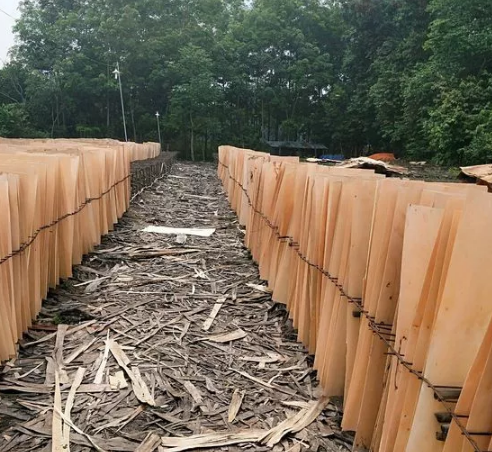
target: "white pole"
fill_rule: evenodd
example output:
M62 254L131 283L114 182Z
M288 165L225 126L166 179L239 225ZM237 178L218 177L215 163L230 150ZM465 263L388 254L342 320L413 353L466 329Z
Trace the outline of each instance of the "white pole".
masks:
M161 138L160 123L160 116L159 112L156 112L157 123L158 133L159 141L162 151L162 142Z
M126 125L125 111L123 93L122 89L121 74L119 67L119 62L117 62L116 69L112 72L115 74L115 78L118 79L119 83L120 97L121 101L122 113L123 122L125 138L125 141L128 142L127 128Z

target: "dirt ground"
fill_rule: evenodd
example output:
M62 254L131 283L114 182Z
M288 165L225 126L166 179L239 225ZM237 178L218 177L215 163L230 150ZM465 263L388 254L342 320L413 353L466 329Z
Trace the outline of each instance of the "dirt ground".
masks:
M284 308L274 303L259 279L257 269L242 244L244 234L228 204L216 175L216 165L176 163L170 175L136 201L115 230L104 238L102 245L74 270L74 276L49 295L38 320L24 337L18 357L0 367L0 451L51 451L54 443L64 450L68 433L71 451L153 451L160 444L160 451L204 450L198 447L185 447L178 441L198 434L268 432L280 425L280 434L271 442L257 440L224 447L215 446L206 450L243 451L329 451L350 450L350 437L340 432L341 411L337 401L316 402L321 396L311 359L302 345L298 344ZM217 231L210 237L166 235L142 232L147 225L181 227L213 228ZM295 434L287 424L310 410L316 414L308 425Z
M462 182L458 177L460 172L459 168L453 167L446 167L435 165L428 163L421 165L412 164L409 162L400 160L395 163L406 167L409 171L409 176L411 179L422 180L428 182L443 182L458 183Z

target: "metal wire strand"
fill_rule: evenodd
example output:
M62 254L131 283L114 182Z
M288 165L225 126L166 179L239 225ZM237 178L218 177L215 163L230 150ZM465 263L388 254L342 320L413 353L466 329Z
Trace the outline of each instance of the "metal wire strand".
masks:
M54 220L49 224L41 226L30 235L25 243L21 244L18 248L0 259L0 265L8 261L17 255L22 253L33 244L40 233L55 226L64 220L79 213L87 206L93 202L100 200L115 188L133 177L132 172L112 185L106 190L96 197L87 198L84 202L81 203L77 209L72 212L65 214ZM142 188L138 193L134 194L130 200L130 203L145 190L154 186L157 182L165 177L169 169L169 162L159 162L160 167L159 176L149 185Z
M69 213L65 214L54 220L50 224L44 225L40 227L32 233L29 237L27 241L22 244L15 250L14 250L9 254L0 259L0 265L6 262L25 251L36 239L40 233L55 226L67 218L75 215L79 213L88 205L95 201L101 200L101 199L117 186L123 183L130 178L131 178L131 174L127 175L127 176L113 184L113 185L103 192L98 197L94 197L88 198L83 202L81 203L77 209Z

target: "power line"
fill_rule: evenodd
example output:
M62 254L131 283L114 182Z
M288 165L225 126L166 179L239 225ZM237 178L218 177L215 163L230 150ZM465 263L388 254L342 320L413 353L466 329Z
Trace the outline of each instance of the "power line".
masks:
M1 8L0 7L0 12L4 13L6 15L14 20L17 20L17 18L16 18L6 11Z
M106 67L111 65L112 63L108 61L109 62L104 62L100 60L95 59L86 55L82 53L75 53L76 56L84 58L88 60ZM125 68L125 72L130 74L135 75L127 68Z
M107 66L111 64L108 62L105 63L103 62L90 57L82 53L78 53L77 56L82 56L80 57L86 58L86 59L104 66Z

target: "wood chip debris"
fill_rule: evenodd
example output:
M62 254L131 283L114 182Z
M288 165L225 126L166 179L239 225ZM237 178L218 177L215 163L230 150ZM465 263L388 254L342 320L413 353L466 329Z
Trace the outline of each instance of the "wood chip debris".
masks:
M142 443L135 450L135 452L153 452L158 448L161 443L161 439L157 434L153 433L149 433L148 435Z
M272 290L270 289L266 286L256 284L248 283L246 286L254 289L260 292L268 293L272 293Z
M287 419L269 431L261 441L269 447L272 447L283 439L287 434L299 432L315 421L329 403L329 398L321 398L320 400L312 402L305 408L295 415Z
M108 339L109 345L109 349L121 368L125 371L132 383L133 391L138 400L151 406L155 406L155 402L149 391L149 390L145 382L142 378L138 367L127 368L131 361L124 352L120 345L112 339Z
M219 299L215 304L209 316L204 323L202 328L204 331L208 331L211 327L213 323L224 303L226 299L224 298L226 297Z
M227 432L221 433L203 434L191 436L187 438L170 438L166 437L162 438L162 444L164 447L159 447L159 452L179 452L203 448L212 448L244 443L251 443L258 442L265 434L265 430L251 430L234 433Z
M201 448L212 448L244 443L261 443L270 448L281 442L286 435L299 432L307 427L316 420L329 403L329 398L323 398L319 400L310 402L308 406L279 424L268 431L258 430L244 430L233 433L222 433L204 434L181 438L162 437L162 445L169 448L160 448L161 451L172 452L177 452ZM236 397L240 404L245 393ZM235 395L240 393L235 391Z
M139 452L194 450L199 447L234 452L267 451L267 442L280 439L273 451L327 450L350 451L352 438L340 430L340 403L330 403L299 433L294 432L320 411L313 406L319 387L305 349L299 344L284 307L275 304L258 275L258 270L241 243L243 237L235 216L228 205L213 165L179 163L173 169L175 177L163 180L141 196L117 226L74 272L73 277L50 292L38 319L19 346L19 356L0 366L0 452L92 451ZM140 233L148 224L216 230L210 237L187 235L186 243L176 244L175 235ZM328 431L334 435L323 436Z
M240 329L237 330L232 332L214 335L203 338L200 340L204 340L217 343L226 343L239 340L245 338L248 334L244 331Z
M236 389L233 394L231 402L229 407L228 414L228 422L231 423L235 420L238 414L242 404L245 395L245 391L240 391Z
M126 380L124 376L124 372L122 371L118 371L114 375L110 375L109 378L111 389L116 390L124 389L128 387L127 381Z

